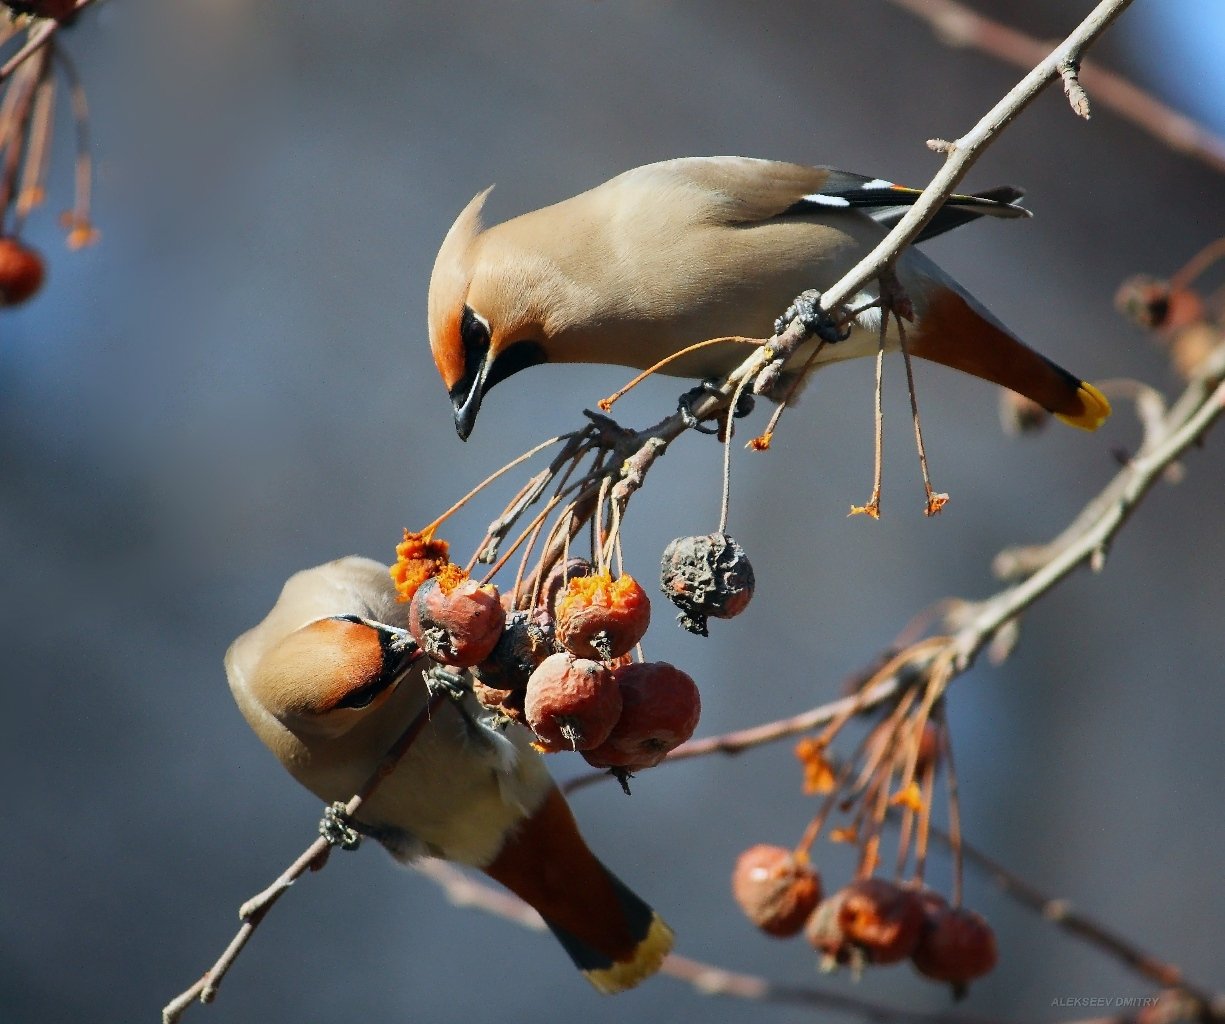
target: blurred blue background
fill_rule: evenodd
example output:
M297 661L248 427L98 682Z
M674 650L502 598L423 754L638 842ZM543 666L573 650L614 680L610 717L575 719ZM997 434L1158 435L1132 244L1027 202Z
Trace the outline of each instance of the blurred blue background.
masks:
M27 238L50 255L51 280L36 302L0 316L0 558L10 581L0 600L5 658L0 763L10 787L0 938L0 1020L15 1022L150 1020L211 963L235 930L237 904L269 881L311 838L320 810L259 745L231 703L220 661L228 642L262 616L291 571L351 552L389 559L402 526L421 526L481 477L542 438L577 425L580 411L627 379L622 368L542 367L491 393L471 442L460 444L426 347L424 298L435 249L459 208L495 181L487 216L496 220L569 196L631 166L672 155L734 153L837 165L921 185L939 165L922 140L964 132L1019 76L981 55L944 48L919 22L876 0L811 3L660 2L268 3L106 3L64 37L91 91L101 245L70 255L50 213L33 219ZM1026 616L1017 653L1000 669L981 663L951 691L967 836L1044 890L1067 897L1209 985L1225 986L1221 727L1224 461L1216 435L1188 457L1185 483L1156 489L1118 540L1102 575L1077 574ZM1057 428L1021 442L1001 435L993 388L927 364L917 369L934 480L953 500L938 520L924 520L900 363L888 365L884 520L846 520L848 505L866 499L871 475L871 365L865 361L822 373L764 456L736 451L730 526L757 566L758 594L750 610L703 641L675 629L659 606L648 654L684 666L703 688L703 735L790 714L828 699L920 609L945 595L986 596L997 549L1053 536L1116 469L1112 450L1139 438L1127 407L1097 436ZM369 845L299 884L265 922L201 1021L380 1019L430 1022L545 1019L808 1020L808 1011L705 1000L668 978L611 1001L594 997L550 939L464 909ZM930 245L929 252L1034 345L1088 379L1133 376L1175 390L1165 358L1111 309L1118 282L1140 270L1166 275L1225 229L1223 180L1103 110L1079 123L1055 89L1043 97L983 158L967 184L1025 186L1033 221L975 225ZM948 993L901 968L823 979L801 939L783 944L755 934L728 898L728 875L738 851L755 842L794 843L812 810L788 743L728 760L706 759L642 775L629 801L609 785L573 799L590 844L676 926L679 952L793 985L817 984L916 1009L949 1010ZM1053 999L1146 995L1146 984L1010 903L972 872L966 898L996 925L1003 960L963 1005L964 1012L1035 1021L1076 1016ZM1205 73L1194 48L1222 26L1211 5L1145 1L1126 15L1093 55L1224 128L1221 79ZM708 438L685 437L635 502L626 532L629 571L649 580L669 538L715 527L721 452ZM1016 6L997 0L979 6L1047 39L1065 32L1076 17L1062 0ZM673 407L677 382L656 378L617 407L622 420L641 426ZM517 484L509 483L447 527L457 551L467 553ZM68 205L70 153L61 130L51 204ZM850 872L845 850L820 846L817 860L835 886ZM584 767L566 754L552 761L559 777ZM948 882L947 858L935 856L933 879Z

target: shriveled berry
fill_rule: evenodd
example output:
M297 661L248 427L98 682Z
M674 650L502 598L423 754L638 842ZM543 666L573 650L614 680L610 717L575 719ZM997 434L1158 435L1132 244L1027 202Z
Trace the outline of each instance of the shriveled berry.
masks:
M620 717L604 742L584 753L585 759L595 767L624 769L633 772L656 766L672 750L691 737L700 718L701 702L697 686L687 674L665 662L630 663L615 670L613 674L620 691L621 703Z
M650 622L650 602L645 591L630 575L624 574L615 580L606 572L590 576L572 578L565 590L560 592L555 605L557 640L569 651L577 656L606 661L629 652L645 634Z
M397 591L397 600L404 603L411 601L420 585L429 579L440 574L449 564L449 545L446 541L433 539L432 532L416 533L405 529L403 539L396 547L396 560L389 570Z
M551 621L554 615L554 610L558 596L567 589L569 582L573 579L593 576L594 569L588 559L573 557L567 560L556 563L545 578L540 590L537 608L541 615Z
M1196 292L1187 288L1172 288L1169 282L1141 275L1126 280L1120 287L1115 297L1115 305L1119 312L1140 326L1162 330L1173 330L1202 319L1204 314L1203 301Z
M838 923L848 942L863 950L869 962L880 964L893 963L906 958L914 951L923 930L925 917L922 903L913 890L904 888L883 879L871 878L855 882L848 886L838 917Z
M699 635L708 636L707 621L709 617L730 618L740 614L750 602L755 584L753 570L744 551L736 541L724 532L706 535L678 538L669 543L662 556L661 573L661 589L680 610L677 621L684 628Z
M506 717L522 725L528 725L524 710L525 690L503 690L487 687L474 677L472 684L473 692L479 702L485 707L499 712Z
M821 899L821 883L819 875L804 861L797 858L792 850L764 844L751 847L743 852L738 859L732 875L732 886L734 898L753 924L768 934L779 937L789 937L799 932Z
M839 922L840 915L848 890L842 889L821 900L804 924L804 934L807 941L823 958L823 968L830 969L836 965L848 964L862 955L848 942Z
M929 911L926 918L926 926L912 955L912 962L918 971L929 978L960 985L989 973L997 963L997 950L994 932L982 916L967 909L944 906Z
M45 277L45 267L42 257L32 248L15 238L9 237L0 237L0 307L16 306L31 298L41 287Z
M599 662L559 653L546 658L533 672L528 683L524 704L526 716L542 747L549 752L564 750L586 750L602 744L613 728L622 710L621 692L613 673Z
M435 661L456 667L470 667L487 658L493 650L503 629L505 619L496 587L478 583L452 567L439 576L428 579L416 591L409 610L409 630L425 654Z
M473 676L488 687L501 690L516 690L525 688L532 671L554 650L551 638L545 628L534 622L527 611L515 611L506 615L504 628L491 654L472 669Z
M999 390L999 413L1001 425L1005 433L1010 436L1036 432L1044 427L1053 416L1047 409L1032 399L1002 387Z

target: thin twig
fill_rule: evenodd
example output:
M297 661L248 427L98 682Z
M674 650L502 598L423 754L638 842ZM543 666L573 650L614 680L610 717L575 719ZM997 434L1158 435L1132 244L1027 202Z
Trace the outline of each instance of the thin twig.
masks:
M1225 173L1225 140L1185 115L1158 100L1123 77L1087 60L1081 60L1079 70L1079 80L1100 105L1140 127L1174 150L1188 155L1219 173ZM984 16L955 0L888 0L931 24L941 38L955 46L968 46L1017 67L1029 68L1047 51L1047 43Z
M1089 15L1060 43L1042 57L1016 86L1012 89L967 133L947 146L945 163L917 200L884 239L832 288L822 294L822 309L834 310L847 302L899 256L937 212L965 175L989 145L1051 82L1060 77L1060 69L1068 60L1079 59L1082 53L1130 4L1132 0L1102 0Z
M212 967L194 984L170 1001L162 1010L163 1024L174 1024L194 1002L210 1003L225 976L266 914L285 892L309 869L322 867L331 848L327 840L321 837L310 844L296 860L267 888L242 904L239 913L242 923L237 933ZM414 742L425 724L449 697L441 693L430 697L381 760L360 790L345 805L345 814L352 819L393 770Z
M52 19L41 19L29 29L26 42L22 46L0 69L0 83L4 82L22 63L46 44L62 26L59 21ZM76 0L73 18L91 4L95 0Z

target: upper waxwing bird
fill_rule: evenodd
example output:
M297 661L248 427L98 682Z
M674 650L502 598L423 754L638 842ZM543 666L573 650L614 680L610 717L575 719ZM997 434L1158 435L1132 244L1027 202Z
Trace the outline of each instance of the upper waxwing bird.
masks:
M480 868L535 908L591 983L601 992L614 993L635 985L658 969L672 942L672 932L652 909L606 870L586 846L566 802L533 749L527 731L514 725L503 733L480 722L480 706L469 693L462 705L448 699L434 712L404 756L354 817L362 832L375 837L401 862L431 855ZM358 791L428 698L425 683L403 640L407 605L398 603L387 566L366 558L348 557L291 576L267 618L233 642L225 662L231 690L247 722L295 778L325 802L345 800Z
M716 337L770 337L774 320L805 289L827 290L885 235L920 191L832 169L738 157L680 158L632 169L581 195L482 231L479 215L489 190L478 194L460 214L442 243L432 274L428 307L431 350L452 402L457 432L466 440L488 389L523 368L546 362L596 362L645 368L691 344ZM907 349L913 354L981 377L1027 396L1072 425L1095 430L1111 412L1100 392L1021 343L973 297L921 253L910 247L896 261L895 272L912 303L916 320L907 330ZM1025 217L1017 189L1001 188L975 196L953 196L918 239L924 240L980 216ZM662 372L693 377L724 376L744 358L744 348L731 343L699 350L672 363ZM858 315L849 339L822 348L817 364L877 353L881 312L878 307ZM803 367L816 341L798 350L789 367ZM855 307L878 297L875 284L852 300ZM887 348L900 345L892 317Z

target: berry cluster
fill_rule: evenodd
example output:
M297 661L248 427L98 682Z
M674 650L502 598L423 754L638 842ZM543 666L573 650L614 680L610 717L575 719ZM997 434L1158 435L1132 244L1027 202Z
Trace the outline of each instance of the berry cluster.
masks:
M583 558L559 558L533 587L525 584L506 596L449 560L449 545L426 533L405 532L392 573L400 599L409 603L408 628L424 653L442 666L469 671L472 691L481 704L508 720L530 727L542 752L577 751L594 767L606 769L624 784L631 774L654 766L694 733L702 705L698 688L686 673L668 663L631 658L650 624L651 602L644 588L629 574L615 575ZM661 578L664 591L681 610L681 624L704 633L707 616L728 618L745 609L752 592L752 571L742 549L729 536L719 534L675 540L665 553Z
M935 778L942 763L951 770L951 751L938 700L939 676L926 701L904 696L869 733L850 762L837 768L824 756L829 742L847 719L836 720L824 734L799 741L796 752L804 768L804 790L828 796L795 851L774 845L753 845L739 857L732 876L732 895L753 924L769 935L785 938L802 933L821 956L823 970L847 965L857 972L870 965L888 965L908 959L922 976L952 985L955 996L963 995L969 982L990 972L998 959L993 931L981 916L960 906L960 840L956 833L951 837L957 875L952 901L922 883ZM854 813L849 823L831 831L830 841L855 843L861 848L857 877L847 886L825 896L821 878L810 862L811 848L834 808ZM896 882L877 876L882 826L890 810L901 816ZM950 786L950 820L957 821L954 787ZM914 855L914 874L902 881L912 851Z

